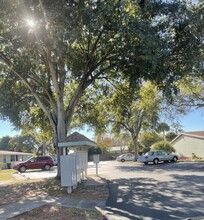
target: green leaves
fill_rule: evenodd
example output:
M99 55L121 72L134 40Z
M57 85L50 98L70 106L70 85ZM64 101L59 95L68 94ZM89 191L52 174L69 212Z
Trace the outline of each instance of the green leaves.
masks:
M141 116L147 118L149 109L154 109L155 116L157 109L155 103L161 101L154 97L157 90L151 89L143 90L133 93L129 86L136 88L143 86L143 82L150 81L156 84L158 89L162 89L165 94L171 94L175 86L175 82L188 73L197 74L200 70L200 65L203 58L203 42L202 38L203 22L199 21L204 7L188 7L180 1L167 2L150 0L146 2L145 7L141 10L137 1L128 0L120 1L95 1L87 0L83 1L53 0L34 1L2 0L0 16L0 73L2 77L0 89L4 93L0 97L1 105L0 114L11 119L19 127L21 117L26 112L32 114L31 110L37 104L42 111L38 116L45 114L49 121L55 134L59 134L64 129L63 136L69 129L72 116L76 117L76 124L85 123L86 119L91 123L96 125L100 121L100 129L104 130L108 121L121 121L119 128L125 122L135 124L135 115L131 113L131 109ZM95 93L100 93L100 95L95 95L85 90L90 89ZM103 95L110 96L106 100L102 100ZM97 98L99 100L97 104L93 100ZM105 118L102 112L108 112ZM115 115L112 114L115 107Z

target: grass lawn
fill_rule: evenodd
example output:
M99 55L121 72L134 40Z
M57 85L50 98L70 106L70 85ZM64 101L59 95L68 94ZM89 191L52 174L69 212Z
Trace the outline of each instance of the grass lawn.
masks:
M187 158L182 159L184 158L181 158L177 161L180 162L204 162L204 158L195 159L189 158L185 159Z
M16 173L16 170L10 169L6 169L4 170L0 170L0 184L2 182L11 181L15 181L15 179L12 175L15 171Z

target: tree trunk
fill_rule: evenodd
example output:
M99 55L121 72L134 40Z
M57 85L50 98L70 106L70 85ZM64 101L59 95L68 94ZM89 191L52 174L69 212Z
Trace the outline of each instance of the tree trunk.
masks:
M136 135L134 132L132 133L131 134L132 139L133 143L134 151L134 161L137 161L138 157L138 150L139 152L138 148L139 150L138 140L139 130Z
M60 157L63 153L63 149L61 148L59 148L58 144L60 141L64 141L65 137L66 139L67 134L67 130L65 117L65 113L63 108L61 108L63 107L59 108L58 115L57 128L57 132L54 137L56 150L57 154L58 164L57 170L57 174L56 178L59 179L61 178L61 174L60 161Z
M58 143L62 141L66 138L67 134L67 132L69 129L75 106L76 106L82 94L83 90L85 90L85 89L88 84L85 87L84 83L83 83L79 85L74 94L66 110L64 108L63 96L63 92L61 90L61 93L58 98L57 104L58 108L57 121L56 131L54 139L55 139L55 144L57 153L58 163L57 175L56 178L59 179L61 178L60 163L60 155L64 154L63 153L63 149L58 147Z
M134 161L137 161L138 157L138 150L139 152L138 148L139 148L138 144L138 140L136 138L133 142L134 150Z

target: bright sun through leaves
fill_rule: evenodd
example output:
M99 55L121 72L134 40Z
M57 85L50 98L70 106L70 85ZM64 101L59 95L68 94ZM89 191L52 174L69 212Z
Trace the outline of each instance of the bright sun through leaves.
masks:
M35 24L34 20L30 19L26 19L26 22L28 26L33 27L35 26Z

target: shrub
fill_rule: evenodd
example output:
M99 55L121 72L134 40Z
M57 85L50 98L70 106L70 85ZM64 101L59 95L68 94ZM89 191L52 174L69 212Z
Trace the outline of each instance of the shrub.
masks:
M103 153L102 152L101 148L99 147L91 147L90 149L89 147L88 154L88 155L99 154Z
M199 157L194 153L192 153L192 159L199 159Z
M163 141L158 141L160 142L156 142L155 145L154 143L151 149L154 150L163 150L169 153L175 152L175 150L171 145L170 143Z
M0 170L4 169L3 168L3 164L4 163L0 162Z
M11 163L7 163L7 169L11 169Z
M141 155L146 153L151 150L150 149L149 147L139 147L139 155Z

